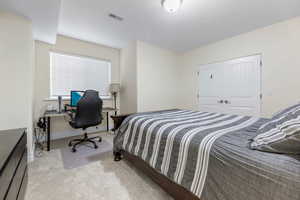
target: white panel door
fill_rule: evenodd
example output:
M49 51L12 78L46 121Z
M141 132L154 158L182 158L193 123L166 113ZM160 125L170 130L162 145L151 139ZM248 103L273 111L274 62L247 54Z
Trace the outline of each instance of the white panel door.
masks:
M226 90L223 95L223 99L225 106L226 113L230 113L235 114L251 116L260 116L261 102L261 66L260 64L261 60L261 56L253 56L232 60L224 63L225 70L224 71L224 89Z
M261 61L261 56L249 56L251 57L240 58L220 63L201 66L199 72L199 109L205 111L226 113L253 116L260 116L261 102Z
M223 113L225 112L224 108L224 104L222 104L222 101L224 94L223 86L222 85L224 81L223 68L219 63L215 64L211 64L200 67L200 69L198 73L199 77L199 91L198 95L199 103L199 107L200 111L204 111L213 112Z

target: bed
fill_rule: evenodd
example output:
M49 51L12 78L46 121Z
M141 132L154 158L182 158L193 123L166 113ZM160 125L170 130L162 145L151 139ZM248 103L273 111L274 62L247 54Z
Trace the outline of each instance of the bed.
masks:
M291 156L262 152L248 149L250 140L255 137L257 128L268 119L243 116L184 110L171 110L133 114L113 117L115 123L116 133L114 140L114 152L116 161L124 157L147 174L172 196L176 199L213 200L217 199L232 200L271 200L300 200L300 155Z

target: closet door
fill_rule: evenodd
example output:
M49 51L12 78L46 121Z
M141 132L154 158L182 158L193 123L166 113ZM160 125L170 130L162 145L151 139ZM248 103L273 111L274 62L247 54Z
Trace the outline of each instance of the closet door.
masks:
M219 63L201 66L198 73L199 77L199 91L198 95L199 103L199 110L204 111L234 114L252 116L260 116L261 100L260 96L261 94L261 56L252 56L250 57L241 58Z
M261 56L253 56L232 60L224 63L224 78L225 82L223 83L225 91L223 94L224 108L227 114L228 113L251 116L260 116L261 102L261 64Z
M199 110L202 111L221 113L225 112L224 108L225 104L223 103L224 95L224 90L225 92L223 85L222 85L224 81L224 74L222 65L218 63L214 64L211 64L200 67L200 70L198 71L199 81L199 90L198 94L199 106Z

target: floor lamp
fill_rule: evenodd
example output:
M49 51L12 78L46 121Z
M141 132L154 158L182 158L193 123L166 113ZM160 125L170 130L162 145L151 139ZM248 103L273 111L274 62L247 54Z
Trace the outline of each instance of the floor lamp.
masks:
M112 95L114 99L114 108L117 109L117 95L120 91L120 84L118 83L111 83L109 88L110 92ZM117 115L117 111L115 111L115 115Z

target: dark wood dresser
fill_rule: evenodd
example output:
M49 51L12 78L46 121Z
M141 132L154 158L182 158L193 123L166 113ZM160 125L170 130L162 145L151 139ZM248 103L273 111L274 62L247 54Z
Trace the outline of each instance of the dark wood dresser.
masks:
M0 131L0 200L23 200L24 198L28 180L27 167L27 139L25 129L16 129L10 130Z

